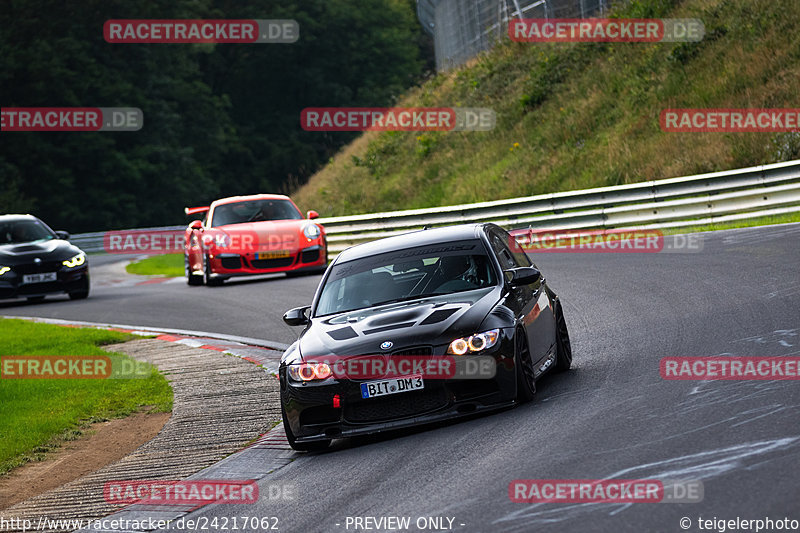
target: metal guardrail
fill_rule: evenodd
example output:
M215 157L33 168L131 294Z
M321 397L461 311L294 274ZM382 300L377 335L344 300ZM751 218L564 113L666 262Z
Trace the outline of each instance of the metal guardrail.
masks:
M331 256L355 244L420 229L424 227L476 222L493 222L508 229L527 228L557 230L632 227L652 229L722 222L761 216L800 212L800 160L728 171L615 186L555 193L505 200L441 207L316 219L326 228ZM73 235L71 241L88 252L103 251L103 232ZM139 231L183 230L185 225L155 228L147 228Z

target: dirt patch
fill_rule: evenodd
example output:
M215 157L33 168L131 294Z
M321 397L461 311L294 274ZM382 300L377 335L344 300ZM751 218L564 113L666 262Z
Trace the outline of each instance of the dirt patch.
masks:
M44 461L26 464L14 470L8 475L0 477L0 511L13 505L62 485L115 462L131 453L157 435L170 417L170 413L137 413L123 419L115 419L93 425L85 431L86 435L74 441L65 442L57 451L48 454Z

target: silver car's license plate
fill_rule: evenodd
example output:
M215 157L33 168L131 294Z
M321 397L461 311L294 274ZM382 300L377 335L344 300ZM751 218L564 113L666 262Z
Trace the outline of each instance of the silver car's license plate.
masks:
M361 392L362 398L370 398L424 389L424 383L421 375L413 375L390 379L361 383Z

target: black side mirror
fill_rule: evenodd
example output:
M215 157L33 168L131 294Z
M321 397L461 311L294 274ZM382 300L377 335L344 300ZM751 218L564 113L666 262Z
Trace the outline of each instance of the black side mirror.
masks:
M64 240L69 240L70 238L70 233L69 233L65 231L55 231L56 234L59 239Z
M532 267L520 267L507 270L505 272L511 275L509 282L512 287L516 287L535 283L540 280L542 276L540 271L536 268Z
M283 319L286 324L290 326L299 326L308 324L310 321L306 313L310 308L310 306L304 306L291 309L283 315Z

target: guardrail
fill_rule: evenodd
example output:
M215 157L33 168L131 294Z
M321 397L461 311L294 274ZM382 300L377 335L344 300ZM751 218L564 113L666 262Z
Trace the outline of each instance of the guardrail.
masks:
M555 193L505 200L441 207L317 219L326 229L331 256L355 244L428 227L475 222L493 222L508 229L529 227L555 230L633 227L648 229L688 226L800 211L800 160L686 177L681 177L623 185ZM103 232L73 235L71 240L87 252L103 251ZM147 228L140 231L184 230L185 225L155 228Z

